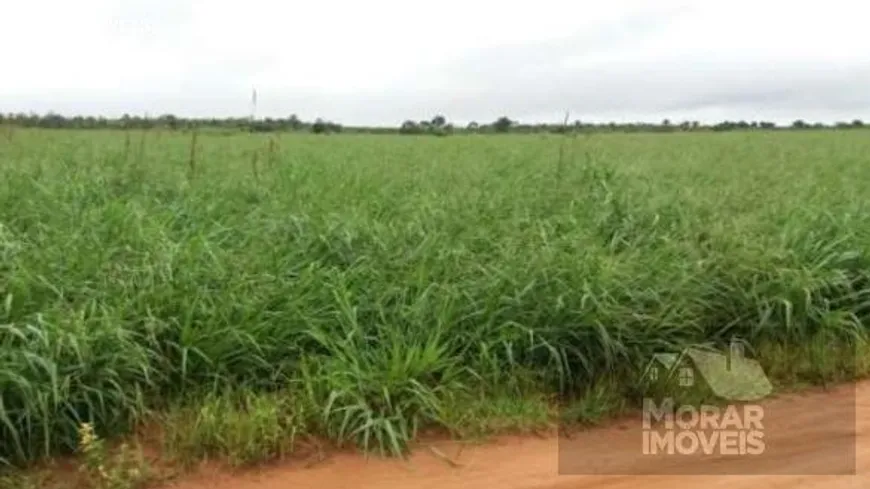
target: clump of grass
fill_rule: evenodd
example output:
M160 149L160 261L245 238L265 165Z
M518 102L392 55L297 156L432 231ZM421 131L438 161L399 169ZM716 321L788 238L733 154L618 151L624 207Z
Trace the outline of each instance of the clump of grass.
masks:
M472 439L485 437L494 434L529 434L545 432L552 429L557 421L557 407L551 398L544 395L531 395L519 396L502 394L504 395L470 396L460 396L446 402L439 422L457 439Z
M588 387L585 392L573 399L569 399L560 407L559 416L560 425L564 427L577 426L594 426L609 418L623 414L628 406L630 397L627 393L628 386L618 384L615 380L604 378L602 380Z
M235 394L210 395L189 407L172 409L164 421L165 445L167 453L183 464L187 464L207 458L215 458L228 461L232 466L239 467L258 462L280 459L293 452L298 440L306 435L307 423L306 414L299 404L285 394L266 394L241 393Z
M3 394L0 413L0 459L11 464L35 460L51 455L57 450L71 451L78 446L78 425L86 420L93 420L101 426L105 435L126 432L145 411L144 395L154 384L158 375L149 363L151 353L134 330L112 327L103 315L107 312L92 308L82 311L69 311L66 307L35 316L34 321L19 325L9 324L0 326L0 379ZM7 311L15 308L15 294L8 294L6 304Z
M79 428L79 450L83 459L80 469L87 477L91 488L98 489L134 489L145 486L151 479L149 470L140 450L134 449L125 444L121 445L116 453L111 454L106 446L104 441L97 436L92 425L85 423Z
M73 486L69 485L64 485L53 483L56 481L51 481L47 473L39 471L32 471L25 473L10 473L8 474L0 472L0 489L44 489L48 488L55 489L65 489Z
M365 450L377 450L382 453L403 454L421 427L439 418L445 394L463 389L462 382L470 377L450 353L457 345L438 330L408 332L399 326L381 325L367 334L360 323L358 314L350 303L345 300L335 328L310 330L307 334L324 353L307 358L301 369L300 390L305 392L308 405L320 407L320 414L317 426L339 445L350 442Z

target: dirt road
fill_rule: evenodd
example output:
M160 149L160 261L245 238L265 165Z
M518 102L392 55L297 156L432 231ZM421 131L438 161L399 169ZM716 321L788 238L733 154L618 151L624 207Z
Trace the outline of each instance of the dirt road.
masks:
M444 442L436 447L441 453L454 458L462 466L452 467L430 449L421 448L406 462L342 454L312 468L302 468L299 463L265 469L257 473L238 476L217 475L201 476L175 483L174 489L324 489L331 488L388 489L408 488L419 489L539 489L598 488L616 489L642 487L649 489L678 487L777 488L823 488L827 489L870 488L870 381L854 387L843 386L827 391L777 397L764 403L766 453L754 456L724 457L720 454L692 459L659 458L641 453L640 419L579 433L571 439L510 438L479 446L466 445L457 456L459 445ZM849 472L853 475L807 475ZM572 472L576 475L560 475L560 470Z

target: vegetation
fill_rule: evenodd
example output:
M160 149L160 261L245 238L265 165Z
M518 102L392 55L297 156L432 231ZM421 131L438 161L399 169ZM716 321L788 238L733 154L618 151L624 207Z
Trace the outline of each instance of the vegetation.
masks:
M149 469L140 451L131 450L126 444L122 444L116 455L111 455L103 440L97 436L93 427L87 423L83 423L79 429L79 451L82 457L83 463L80 468L90 486L96 489L134 489L146 485L150 480Z
M413 121L408 119L397 127L346 127L338 123L319 118L312 122L304 122L295 114L282 118L245 118L205 119L183 118L168 114L153 118L126 114L117 119L101 117L83 116L66 117L55 113L43 114L0 114L0 126L4 125L27 128L70 129L151 129L160 128L168 130L203 128L256 132L303 132L323 133L348 132L361 133L447 136L455 132L512 133L554 133L577 132L590 133L613 132L710 132L763 130L850 129L860 129L866 126L860 119L828 125L797 120L787 126L777 126L774 122L760 121L724 121L714 124L703 124L697 121L685 121L675 124L666 119L658 123L640 122L623 124L611 123L590 123L577 120L570 124L558 123L523 124L504 115L489 124L469 123L466 127L456 129L444 115L437 114L430 120Z
M40 131L18 129L0 141L0 458L15 465L79 447L81 423L89 423L100 438L126 432L155 413L164 421L166 443L182 457L222 456L240 464L287 453L312 436L400 454L421 430L436 426L462 436L494 429L530 429L550 421L554 398L578 401L563 414L574 421L594 422L632 400L631 381L653 353L699 343L727 344L734 335L746 339L776 375L791 380L821 381L849 370L849 352L866 344L870 272L870 139L856 131L826 131L708 134L417 138L331 136L328 146L320 136L164 132ZM786 359L806 359L797 371Z
M398 132L401 134L413 135L426 134L431 134L440 136L444 136L454 133L454 128L452 124L447 123L446 118L441 115L437 115L430 121L420 121L419 123L409 120L405 121L400 127Z

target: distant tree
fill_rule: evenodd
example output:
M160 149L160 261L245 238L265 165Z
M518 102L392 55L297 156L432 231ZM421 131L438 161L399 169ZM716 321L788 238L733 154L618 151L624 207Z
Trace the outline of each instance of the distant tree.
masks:
M61 115L50 112L43 117L42 117L38 124L40 127L56 129L63 128L66 124L66 119Z
M799 119L794 121L791 126L794 129L805 129L811 127L803 120Z
M287 121L287 125L291 130L296 131L301 129L303 125L302 121L300 120L296 114L291 114Z
M436 115L431 121L431 125L435 127L441 127L445 125L446 123L446 118L442 115Z
M271 132L275 130L275 125L268 120L263 120L261 121L254 121L250 123L249 128L250 132Z
M479 129L479 124L474 121L470 121L466 128L468 131L475 132Z
M177 117L172 114L165 114L158 117L158 124L159 124L173 130L177 129L178 125L178 121Z
M859 119L856 119L852 121L851 126L856 128L860 128L864 126L864 125L863 121Z
M503 133L509 132L510 128L515 124L512 120L505 116L502 116L493 123L493 127L496 132Z
M399 134L420 134L421 130L417 123L411 120L405 120L402 124L399 130Z
M327 132L328 128L328 123L321 118L317 118L312 127L312 132L316 134L321 134Z

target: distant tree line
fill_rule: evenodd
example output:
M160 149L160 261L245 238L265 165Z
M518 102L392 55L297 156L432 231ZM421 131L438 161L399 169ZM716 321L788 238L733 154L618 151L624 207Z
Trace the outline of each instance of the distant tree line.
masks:
M430 120L422 120L418 122L411 120L407 120L401 124L398 130L400 134L416 135L423 134L429 134L439 136L444 136L454 133L454 128L453 124L448 123L446 119L443 115L437 115Z
M303 121L296 114L283 118L185 118L167 114L156 117L145 117L126 114L119 118L84 116L68 117L54 113L42 114L0 114L0 125L10 125L27 128L67 129L143 129L162 128L170 130L201 128L257 132L311 132L321 134L342 132L388 134L447 136L456 133L529 133L656 132L725 131L836 129L855 129L867 127L862 120L856 119L850 122L838 122L832 125L796 120L788 126L765 121L725 121L714 124L703 124L697 121L683 121L676 123L666 119L658 123L589 123L578 120L568 123L554 123L524 124L505 116L488 123L472 122L461 128L450 123L444 115L435 115L432 119L418 121L407 120L397 127L351 127L320 118L313 121Z
M703 131L770 130L835 129L854 129L866 127L862 120L856 119L850 122L841 122L831 125L820 123L809 123L803 120L797 120L789 125L778 125L774 122L762 121L725 121L714 124L703 124L698 121L683 121L676 124L666 118L658 124L645 122L631 123L590 123L576 120L571 123L556 123L524 124L504 116L489 124L468 123L465 132L502 133L548 133L635 132L680 132Z
M342 132L343 128L341 124L319 118L311 122L302 121L295 114L285 118L267 118L253 120L249 118L185 118L167 114L156 117L145 117L126 114L119 118L84 116L66 117L55 113L41 114L5 114L0 113L0 124L9 124L23 128L72 129L145 129L162 128L170 130L206 128L260 132L295 131L308 131L316 133Z

